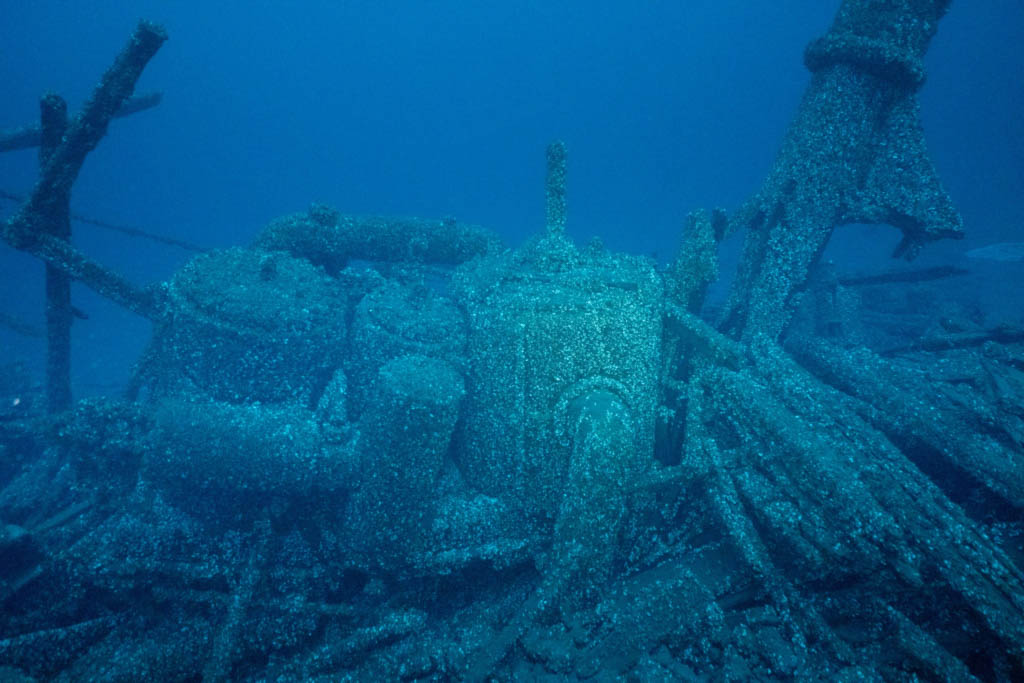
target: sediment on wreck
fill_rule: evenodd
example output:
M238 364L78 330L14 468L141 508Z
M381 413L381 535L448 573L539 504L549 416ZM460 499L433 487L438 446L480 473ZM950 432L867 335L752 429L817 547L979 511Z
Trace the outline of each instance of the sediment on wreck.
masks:
M708 364L693 384L699 398L690 398L694 413L689 426L687 464L715 474L709 495L722 501L717 508L735 544L767 582L786 587L807 602L796 624L812 618L817 591L827 597L831 586L847 586L827 599L821 624L834 621L841 611L857 611L857 601L870 597L919 627L936 629L935 638L946 638L928 614L935 600L962 604L961 623L994 650L1006 652L1007 662L1020 661L1024 630L1024 607L1019 598L1024 582L1021 571L958 506L878 430L858 414L854 405L840 392L819 382L779 349L764 345L751 349L745 367L735 371ZM948 643L955 658L964 659L968 653ZM865 625L875 617L859 614Z
M1023 414L1007 375L990 377L991 391L937 391L926 344L897 359L841 346L835 337L779 338L818 248L839 218L903 220L907 248L959 228L925 155L912 107L923 52L946 3L846 0L830 34L807 50L813 81L773 176L730 225L749 229L748 242L724 328L703 319L709 285L718 277L717 249L730 224L722 211L696 211L687 219L679 255L664 273L648 259L575 246L566 235L566 149L557 142L547 149L546 232L516 252L503 251L491 233L457 221L348 216L322 205L272 222L251 246L200 255L155 291L158 323L129 401L85 401L41 424L0 421L0 551L20 561L0 565L0 662L41 678L193 679L354 677L368 680L592 678L679 679L1007 679L1024 676L1024 576L997 524L1019 532L1021 424L1001 416ZM1005 334L958 350L1024 369ZM815 125L847 125L851 145L818 150ZM891 137L913 173L903 176L883 158ZM948 485L948 471L972 478L966 494ZM859 127L847 117L878 113L878 127ZM889 286L907 274L870 280Z

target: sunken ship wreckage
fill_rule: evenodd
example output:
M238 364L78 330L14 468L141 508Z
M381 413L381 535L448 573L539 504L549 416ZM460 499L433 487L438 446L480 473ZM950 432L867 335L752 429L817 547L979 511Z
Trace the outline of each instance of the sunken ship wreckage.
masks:
M40 145L41 175L32 194L3 228L4 241L47 262L49 360L45 414L8 411L0 422L0 660L4 680L246 680L629 679L1021 680L1024 676L1024 335L1013 329L961 330L894 347L899 315L869 315L873 300L896 304L927 275L832 278L816 267L832 229L847 223L887 223L903 231L898 256L910 257L931 240L961 236L962 224L927 155L915 95L925 76L921 60L949 2L943 0L844 0L829 32L806 47L805 62L813 76L773 167L757 194L735 212L695 211L686 222L678 255L666 270L643 258L576 246L564 234L566 149L556 142L547 149L547 225L534 240L512 251L485 229L452 221L348 216L320 204L269 224L249 246L199 254L168 281L141 289L74 249L67 240L69 190L85 157L129 100L139 74L166 37L160 27L142 22L79 115L69 118L59 97L43 98L41 126L7 141ZM66 372L69 279L77 279L152 321L154 334L124 397L71 401ZM724 310L705 310L706 288L718 277L717 244L736 230L746 231L741 260Z

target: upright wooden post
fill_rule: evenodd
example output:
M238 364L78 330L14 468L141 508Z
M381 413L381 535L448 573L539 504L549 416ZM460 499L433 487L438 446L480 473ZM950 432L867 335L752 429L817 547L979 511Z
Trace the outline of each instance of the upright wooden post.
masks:
M70 245L70 195L72 186L87 156L105 134L110 121L130 97L144 67L167 38L165 31L157 25L142 20L77 117L68 120L65 102L56 95L45 95L41 102L40 153L40 175L33 192L16 214L7 221L1 237L14 248L34 254L46 261L46 309L48 348L46 401L52 413L70 406L70 325L72 314L70 302L70 278L82 279L101 293L145 314L153 315L157 307L156 296L152 291L140 291L125 279L91 261Z
M554 141L547 146L546 203L546 216L547 230L549 234L564 234L566 225L566 176L567 154L565 143L561 141Z
M47 342L46 384L47 410L52 413L67 409L71 403L70 366L70 341L72 314L70 295L70 278L62 271L48 263L45 267L46 322ZM39 156L40 167L44 169L64 136L67 128L67 107L65 101L56 94L48 93L42 97L40 104L41 114L41 134ZM48 198L45 211L41 212L38 229L58 239L70 241L71 232L70 219L70 186L57 186Z

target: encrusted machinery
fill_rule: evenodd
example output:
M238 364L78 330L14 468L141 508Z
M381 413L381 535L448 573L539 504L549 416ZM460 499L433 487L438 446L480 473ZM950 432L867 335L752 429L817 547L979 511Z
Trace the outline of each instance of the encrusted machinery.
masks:
M257 401L275 403L291 401L305 405L318 393L343 358L346 336L347 291L309 262L284 253L235 248L196 256L165 287L169 314L162 317L146 359L161 366L145 369L146 380L155 385L150 389L158 395L186 395L193 392L231 404L247 404Z
M618 471L606 475L622 482L647 470L653 463L654 440L661 329L662 285L652 263L636 257L609 254L598 248L581 251L564 235L564 213L549 209L548 231L521 249L462 270L456 277L455 296L466 311L469 331L470 387L459 460L468 482L491 495L511 495L530 513L554 519L563 503L566 481L587 456L576 451L592 424L615 412L628 424L626 440L608 445L610 460L615 460ZM549 187L558 183L565 170L549 167ZM564 153L548 155L564 161Z
M489 251L458 267L448 295L407 262L397 271L341 266L331 276L313 264L345 262L322 241L319 257L303 251L308 234L289 227L294 223L321 226L332 220L339 231L346 219L322 207L272 225L253 247L197 256L164 289L170 312L163 317L138 378L168 446L146 461L146 477L159 486L217 491L215 511L238 494L232 488L294 496L319 488L349 495L346 530L361 565L415 572L437 548L436 525L452 535L467 507L475 509L476 545L496 540L490 530L516 526L519 537L534 532L558 538L552 565L573 576L573 600L601 585L610 573L631 483L653 467L662 330L663 284L651 261L593 248L580 251L564 234L564 147L554 142L549 151L548 193L563 202L549 207L548 231L516 252ZM284 234L304 235L292 250L280 250Z
M548 149L547 230L517 250L508 252L485 230L453 221L345 216L322 206L274 221L250 246L199 256L167 283L142 295L88 267L53 240L26 238L26 212L7 227L15 242L155 317L155 333L127 401L91 400L47 420L1 420L0 575L0 664L40 678L182 679L359 677L365 679L609 678L746 680L770 678L1012 680L1024 677L1024 351L1012 334L969 346L916 347L889 356L842 340L851 309L833 305L824 321L807 284L832 227L847 221L888 221L905 232L904 256L928 240L959 235L960 221L931 168L915 112L922 56L948 3L937 0L845 0L832 30L805 53L814 80L762 190L735 214L695 212L687 221L679 257L663 271L646 259L576 246L566 235L566 148L557 142ZM746 247L726 309L716 324L704 309L706 288L718 275L717 244L737 228L746 230ZM842 300L841 281L831 279L828 299Z

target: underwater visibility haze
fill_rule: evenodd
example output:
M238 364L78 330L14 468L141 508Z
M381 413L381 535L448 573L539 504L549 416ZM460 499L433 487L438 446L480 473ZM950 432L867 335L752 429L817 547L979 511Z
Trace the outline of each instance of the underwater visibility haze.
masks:
M263 2L108 2L7 4L0 30L0 237L0 680L1024 680L1024 243L1023 4L1012 0L844 0L788 2Z

